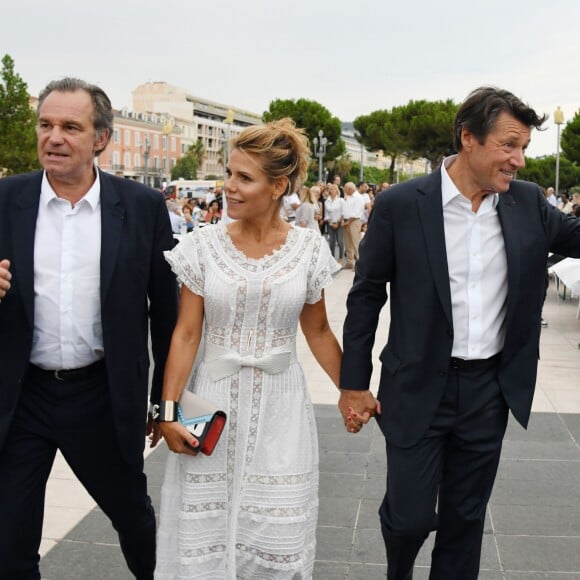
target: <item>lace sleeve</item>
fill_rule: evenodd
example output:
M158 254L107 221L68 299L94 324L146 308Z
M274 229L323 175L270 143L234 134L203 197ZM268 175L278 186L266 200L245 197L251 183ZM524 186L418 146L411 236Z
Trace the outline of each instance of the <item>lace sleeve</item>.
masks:
M164 252L165 258L170 265L172 270L176 275L179 283L184 285L195 294L204 297L204 266L202 258L200 230L196 229L189 234L185 236L173 250Z
M306 299L306 303L313 304L319 301L322 295L322 290L329 286L332 281L332 276L342 268L332 256L328 245L323 237L315 233L312 236L314 245L311 260L311 266L309 270Z

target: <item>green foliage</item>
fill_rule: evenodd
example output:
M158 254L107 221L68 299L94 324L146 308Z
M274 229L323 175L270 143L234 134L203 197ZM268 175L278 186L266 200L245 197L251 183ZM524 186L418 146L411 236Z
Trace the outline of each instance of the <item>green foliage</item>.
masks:
M197 179L197 172L205 156L205 150L202 141L198 140L195 144L191 145L188 150L176 163L171 172L171 179L176 180L181 178L190 180L191 179Z
M562 131L561 138L561 148L567 158L571 161L580 164L580 110L574 116L570 122L568 122Z
M428 159L433 167L438 167L444 156L451 154L453 150L453 122L459 106L452 101L452 100L430 102L424 100L416 101L411 101L403 108L402 116L409 125L408 132L409 149L406 155L411 158L423 158Z
M366 115L360 116L355 119L353 125L360 135L359 139L368 150L375 151L382 150L385 156L391 156L391 163L389 171L389 182L393 182L394 173L396 158L408 150L409 144L406 136L402 130L401 124L399 120L400 115L399 112L393 112L386 110L378 110Z
M328 161L334 160L342 155L346 148L344 142L341 137L342 129L340 120L332 115L324 106L317 102L301 98L297 100L291 99L278 99L271 102L268 111L263 112L263 121L267 122L287 117L292 118L297 126L304 129L312 146L313 139L318 137L319 130L324 131L324 137L328 139L326 154L324 159ZM313 165L318 166L317 158L313 158Z
M327 166L329 170L329 180L335 175L340 175L342 183L352 180L348 178L353 171L353 162L348 154L344 154L339 157L331 161L327 162Z
M555 185L556 156L553 155L535 159L526 158L526 166L522 169L518 171L518 179L534 182L545 188ZM559 190L567 190L580 183L580 167L569 161L566 157L561 155L560 157L559 178Z
M400 156L411 158L427 158L433 167L437 166L445 155L452 151L453 143L452 125L458 106L450 100L432 102L422 100L411 101L406 105L394 107L390 110L379 110L356 118L353 125L360 135L360 139L367 149L373 151L382 150L384 155L391 157L391 165L389 171L389 181L393 182L396 159Z
M27 172L40 168L37 157L35 128L36 122L36 115L29 105L29 96L26 83L14 71L14 61L8 54L2 58L2 68L0 75L0 171L5 170L7 175Z

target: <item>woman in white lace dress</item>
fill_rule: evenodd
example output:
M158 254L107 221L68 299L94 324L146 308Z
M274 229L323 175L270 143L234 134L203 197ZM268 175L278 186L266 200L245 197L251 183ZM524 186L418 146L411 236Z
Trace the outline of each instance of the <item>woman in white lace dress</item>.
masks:
M187 387L222 408L228 414L227 426L211 457L193 454L198 441L172 415L158 425L173 454L169 457L162 491L156 579L189 579L304 580L312 577L318 504L318 452L315 419L303 372L296 358L296 335L299 322L314 356L336 386L339 380L341 349L327 322L323 291L339 267L331 256L326 242L317 232L292 226L280 219L279 208L283 194L295 190L305 175L308 163L308 140L289 119L246 129L234 140L225 183L228 213L235 221L194 230L166 257L182 284L180 311L166 367L162 401L178 401L203 338L200 360Z

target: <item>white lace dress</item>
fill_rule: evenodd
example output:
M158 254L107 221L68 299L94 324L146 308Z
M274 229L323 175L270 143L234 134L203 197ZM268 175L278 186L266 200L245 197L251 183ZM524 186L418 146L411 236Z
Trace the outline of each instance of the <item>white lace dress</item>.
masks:
M332 258L325 240L315 231L291 227L284 245L277 252L257 260L248 258L234 246L224 224L193 230L167 257L180 282L205 299L204 353L192 377L190 389L220 406L228 414L227 426L212 456L169 455L161 496L156 579L304 580L312 577L318 504L318 451L315 419L302 368L296 360L295 345L300 313L305 303L316 303L340 266ZM239 359L238 371L220 379L219 355L226 351ZM278 356L287 362L273 374L257 366Z

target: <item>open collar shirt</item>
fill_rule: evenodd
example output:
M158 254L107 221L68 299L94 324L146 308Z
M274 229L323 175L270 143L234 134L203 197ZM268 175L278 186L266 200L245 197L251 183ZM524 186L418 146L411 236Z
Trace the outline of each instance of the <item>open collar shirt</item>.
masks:
M31 362L39 367L50 370L71 369L83 367L91 364L104 357L101 317L100 288L101 223L100 181L97 171L95 181L84 197L73 206L69 201L58 197L44 174L42 183L34 246L34 324Z
M486 359L502 351L505 338L505 322L507 291L507 264L504 240L497 209L499 193L486 195L476 213L471 208L471 201L462 195L446 171L455 160L456 155L446 159L441 167L443 215L447 258L451 296L454 336L452 356L465 359Z

